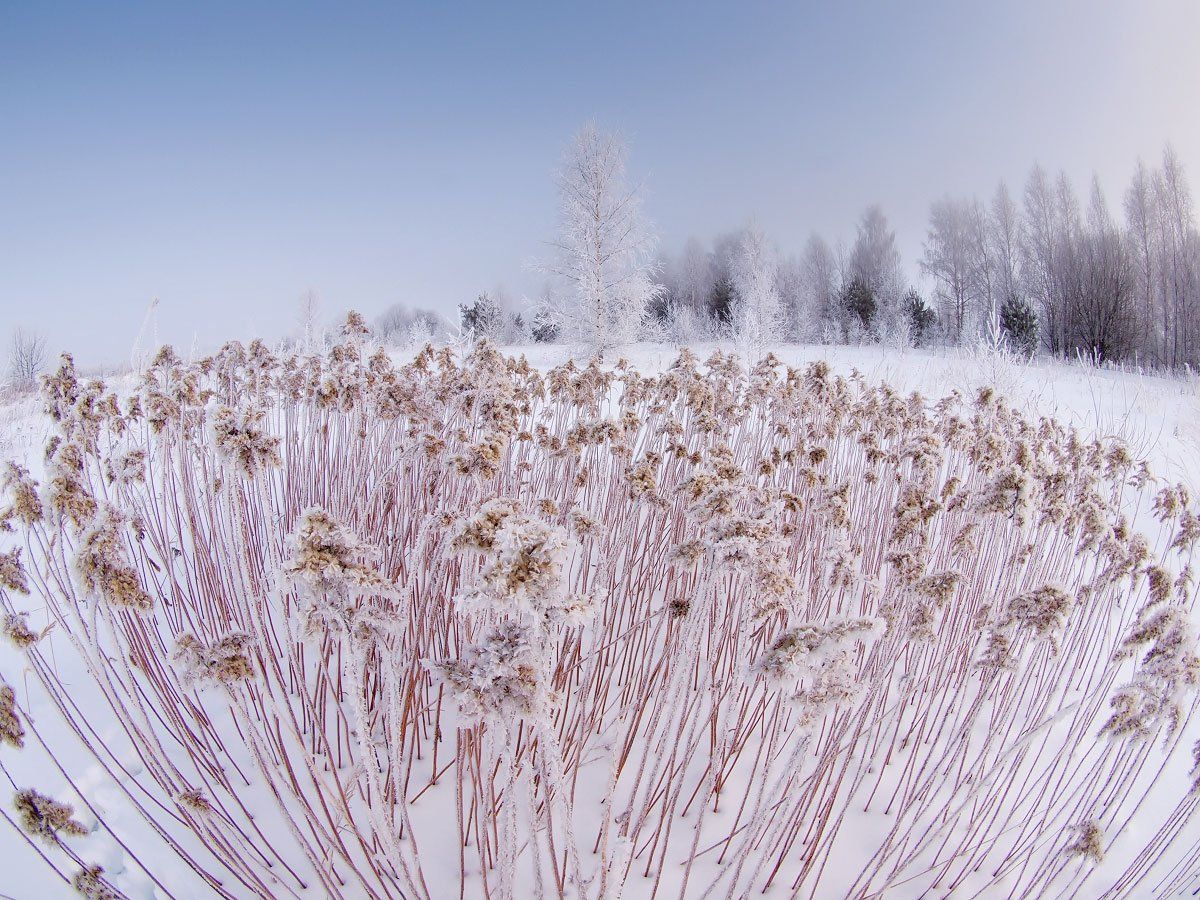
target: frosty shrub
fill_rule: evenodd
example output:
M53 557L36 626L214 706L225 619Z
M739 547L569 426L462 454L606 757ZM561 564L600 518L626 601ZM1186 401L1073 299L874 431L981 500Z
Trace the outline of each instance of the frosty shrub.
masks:
M702 363L686 349L664 373L648 377L622 361L537 371L481 342L464 357L429 347L397 366L355 316L324 355L273 356L260 344L232 344L190 365L164 349L127 396L79 378L69 358L45 383L50 439L42 483L15 465L3 470L1 596L5 633L27 662L0 685L0 753L66 753L27 712L30 684L68 723L144 829L136 846L112 816L84 816L123 845L165 895L238 897L746 897L773 888L779 896L1143 896L1200 886L1193 815L1200 798L1193 556L1200 520L1187 489L1158 480L1116 440L1090 440L1051 419L1027 419L991 390L932 401L814 365L790 370L768 355L750 370L719 352ZM70 806L23 789L5 814L84 897L122 897L122 873L105 874ZM79 774L63 766L73 796L88 796Z

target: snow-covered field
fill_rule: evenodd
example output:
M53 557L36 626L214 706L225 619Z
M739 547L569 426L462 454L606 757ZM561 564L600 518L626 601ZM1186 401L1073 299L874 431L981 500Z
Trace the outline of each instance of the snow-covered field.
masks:
M868 389L881 383L889 384L901 398L916 390L926 398L931 405L957 391L969 408L984 387L1006 399L1009 405L1031 422L1044 415L1066 426L1077 428L1084 437L1123 442L1135 460L1145 460L1151 472L1168 483L1182 483L1193 487L1193 495L1200 493L1200 381L1142 375L1106 369L1043 363L1024 364L1004 355L982 353L969 355L890 350L877 347L786 346L775 350L780 362L801 370L813 362L827 361L833 376L850 377L858 372ZM88 809L77 801L78 818L90 830L100 819L125 842L125 847L102 830L84 838L66 838L86 863L101 865L117 887L130 896L216 896L215 889L206 885L181 861L165 851L140 812L113 778L94 763L62 722L27 667L23 655L6 644L0 649L0 674L17 690L18 702L28 713L32 727L56 750L56 761L52 763L30 733L26 749L15 753L11 748L0 748L1 759L17 787L33 786L58 798L72 801L65 776L69 772L77 788L85 795ZM414 803L411 813L429 897L458 897L460 858L455 844L459 841L455 818L455 793L448 781L429 791L423 803ZM848 890L867 860L861 857L871 855L892 823L877 812L863 813L856 819L840 824L842 834L850 835L826 846L820 834L813 838L813 847L828 856L819 884L815 878L805 882L801 895L823 897L841 895ZM1132 861L1136 851L1157 829L1190 784L1187 773L1190 763L1187 752L1178 752L1145 802L1122 807L1124 813L1137 809L1137 815L1126 823L1123 818L1120 835L1114 837L1105 865L1115 878ZM10 458L26 466L39 481L46 474L43 446L55 429L41 413L41 403L32 397L13 402L0 410L0 458ZM72 889L43 866L34 849L14 833L6 833L0 844L0 894L18 898L72 896ZM591 851L602 816L586 811L604 806L606 763L617 755L619 746L613 735L625 735L616 724L633 714L627 709L611 721L598 714L598 720L614 727L612 734L598 735L590 746L586 742L577 745L580 755L594 754L592 768L583 768L595 777L585 776L576 805L580 812L573 825L580 833L580 845ZM97 714L94 704L103 703L103 694L91 683L96 678L83 667L62 628L52 628L40 644L43 656L54 665L60 684L70 692L70 701L85 707L80 717L96 725L105 717ZM115 722L107 729L83 736L89 743L100 743L119 748L115 758L109 761L110 770L124 771L126 786L151 811L158 809L166 819L177 814L162 807L163 797L152 797L145 787L152 781L143 769L143 762L126 746ZM245 822L272 822L265 839L282 845L294 846L292 835L273 816L261 779L249 770L252 753L231 753L229 759L239 759L248 765L245 778L252 786L243 790L246 807L255 815L246 817ZM633 869L663 873L659 896L675 896L684 887L684 867L678 853L687 856L686 840L677 837L665 862L649 865L642 855L647 851L636 842L627 849L638 857ZM489 743L473 746L473 753L496 752L496 766L514 765L511 790L529 792L532 798L545 782L564 777L552 769L562 763L537 759L539 778L515 775L516 766L501 746ZM1164 540L1159 522L1152 516L1148 495L1129 489L1118 492L1119 502L1127 504L1126 512L1134 530L1146 531L1156 553ZM695 870L688 873L686 896L701 896L709 882L720 883L712 896L723 896L741 884L740 875L721 875L713 855L701 856ZM674 347L632 346L625 355L630 365L645 376L666 372L679 355ZM955 896L971 896L982 888L981 896L1006 896L1020 884L1023 874L1018 865L1007 881L993 884L965 872ZM567 349L543 346L508 348L506 354L522 354L540 372L562 365L570 357ZM728 794L744 803L744 810L754 807L753 778L735 758L730 760ZM927 857L916 852L911 881L901 879L885 892L886 896L940 895L923 880L919 863ZM610 516L629 527L628 540L637 544L626 498L602 501L606 504L589 510L604 528ZM537 888L529 858L533 851L527 846L508 848L519 854L518 890L532 892ZM679 776L665 781L675 789L676 784L686 784L687 790L699 790L709 777L705 770L695 764L680 767ZM840 644L826 651L836 664L867 666L867 650L871 639L864 637L865 644L848 651L844 661ZM1134 610L1126 608L1112 623L1099 619L1089 625L1096 641L1120 639L1105 629L1116 628L1117 619L1129 626ZM1080 750L1081 755L1063 770L1055 769L1056 776L1071 784L1070 768L1096 764L1085 744L1078 744L1064 738L1062 746ZM974 569L977 589L987 593L988 578L999 579L1000 560L984 560ZM626 883L624 897L648 896L657 882L655 878L636 875ZM696 841L722 834L721 828L730 828L729 809L710 815L709 832L698 829ZM1032 834L1012 852L1052 857L1040 835ZM132 859L138 854L139 841L155 848L145 859L161 883L158 889ZM927 798L930 822L954 809L956 797ZM1057 723L1039 726L1036 716L1022 722L1032 730L1019 739L1032 744L1045 738ZM1063 707L1089 702L1096 687L1069 698L1069 691L1074 689L1068 676L1063 684ZM284 866L304 867L304 859L298 852L282 851L271 868L277 872ZM464 489L458 500L463 516L477 510L487 491L476 497ZM1114 771L1129 779L1129 792L1134 797L1149 784L1135 772L1130 774L1114 762ZM1079 653L1079 659L1091 659L1092 650L1078 633L1071 640L1078 639L1078 647L1064 639L1066 654ZM788 877L775 884L771 896L787 896L792 877L799 877L790 862L785 868ZM1196 723L1190 721L1184 733L1175 738L1178 746L1189 749L1198 738ZM500 830L513 835L530 833L530 823L516 820L497 824ZM33 620L45 618L44 604L35 595L17 605L34 613ZM610 866L619 867L626 849L615 836L608 849ZM206 740L231 740L230 722L216 722ZM539 877L546 879L544 890L548 897L556 893L553 880L560 874L543 864ZM1013 770L1014 777L1038 776L1051 763L1030 763L1026 768ZM697 598L712 590L711 578L686 582ZM620 621L619 606L613 614L613 634L641 626L632 620ZM1056 882L1051 896L1067 895L1075 877L1069 873ZM1079 824L1059 819L1057 811L1046 819L1056 830L1045 839L1056 838L1064 826ZM842 608L842 614L865 613L869 588L861 586L858 602L863 609ZM359 770L370 766L363 762L361 752L349 749L353 729L346 725L347 755L358 759ZM472 870L470 862L461 864L475 878L466 889L467 896L480 889L479 872ZM561 822L552 825L538 824L531 828L536 833L563 833ZM291 896L298 889L286 876L281 876L280 896ZM682 529L684 537L697 537L686 530L696 526L677 514L673 526ZM697 730L694 737L682 714L679 734L699 742L703 731ZM183 852L200 852L199 842L189 837L179 841ZM345 896L364 896L343 870L340 875L346 878ZM229 879L227 890L232 896L249 896L244 887ZM702 362L717 347L702 346L691 349ZM533 819L548 815L534 803L523 814ZM318 882L299 894L320 897L325 891ZM1005 833L1003 829L996 835L982 825L981 840L997 840ZM245 838L246 846L230 846L229 852L248 852L247 846L257 845L253 836ZM1038 657L1039 672L1053 667L1052 656ZM899 785L882 781L882 790L904 791L903 779ZM990 758L981 750L982 757L997 766L1006 758L1003 753ZM395 852L401 856L415 851L401 840ZM964 711L962 721L977 729L986 719L968 719ZM727 846L738 846L739 830L735 824ZM822 801L833 802L838 792L813 794ZM660 470L650 481L675 484ZM964 745L975 749L981 737L969 735ZM1156 769L1160 756L1152 754L1145 771ZM1043 814L1036 801L1030 799L1030 816ZM1096 676L1111 691L1113 675ZM1078 797L1089 795L1086 785L1072 787ZM589 896L595 896L599 879L594 871ZM130 392L132 381L116 384L119 391ZM628 574L622 570L610 574L617 583ZM407 362L413 354L396 353L397 362ZM164 747L165 756L179 755L179 748ZM934 843L950 840L950 834L935 834ZM551 802L550 819L564 811ZM766 718L770 713L765 693L761 714ZM985 472L991 464L1000 461L975 461ZM863 470L854 468L840 474L855 477ZM683 691L682 683L667 682L671 690ZM742 591L735 575L729 591ZM370 779L357 769L347 777ZM805 571L803 562L792 563L796 573ZM298 597L305 597L305 585L295 587ZM709 688L716 691L719 679L714 674ZM600 495L588 494L595 505L604 499ZM747 745L746 758L754 756L755 746ZM1140 890L1149 890L1154 879L1145 881ZM236 522L229 509L220 514L231 516L227 525ZM548 496L554 492L544 484L540 491ZM367 466L367 462L355 458L353 466ZM601 653L603 642L594 645L593 652ZM636 754L638 747L626 747L624 752ZM793 745L779 743L777 753ZM674 496L663 498L663 504L675 502ZM830 473L833 481L839 480L836 468ZM1085 729L1093 725L1090 719L1079 726ZM985 810L983 818L995 815L994 810ZM1098 881L1102 888L1108 885L1102 876ZM662 591L650 593L661 601ZM634 454L645 449L642 445L633 448ZM918 679L909 671L903 678ZM419 535L407 537L419 544ZM467 719L457 720L465 730ZM633 807L633 798L621 797ZM802 430L803 423L796 422L796 431ZM729 721L721 724L737 731ZM777 770L764 765L777 778ZM719 731L715 717L710 725ZM193 547L179 550L184 556ZM240 725L249 729L249 718ZM307 472L321 472L319 465ZM769 834L764 823L762 838ZM1116 607L1121 607L1120 597L1115 598ZM831 729L834 713L828 713ZM746 637L748 645L760 646ZM569 884L570 875L560 876ZM694 852L705 848L694 844ZM605 866L596 862L597 872ZM646 765L655 766L657 762L649 760ZM549 849L551 855L562 848ZM772 784L784 784L785 781L772 781ZM1074 806L1086 806L1081 800ZM881 704L888 695L881 694Z

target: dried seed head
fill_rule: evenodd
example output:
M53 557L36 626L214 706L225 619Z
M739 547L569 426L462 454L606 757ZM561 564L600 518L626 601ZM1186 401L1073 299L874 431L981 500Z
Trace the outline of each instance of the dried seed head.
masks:
M469 719L480 719L504 722L512 717L536 721L544 720L554 699L546 684L545 663L535 628L527 623L507 621L485 628L477 641L465 648L458 660L426 661L426 667L435 678L446 685L457 701L462 714Z
M111 484L118 486L128 486L145 481L145 452L141 450L130 450L110 457L105 460L104 467L106 480Z
M91 527L85 532L75 558L75 570L86 592L115 606L128 608L140 612L149 612L153 607L153 600L142 587L135 570L128 564L122 536L123 517L114 507L106 503L100 510Z
M177 795L176 800L179 804L195 814L202 815L210 815L213 811L213 807L200 789L190 788L182 791Z
M1011 639L1005 631L993 628L987 631L987 645L976 664L978 668L985 669L1005 670L1015 668L1016 660L1013 654Z
M1071 596L1059 585L1049 584L1009 599L999 623L1004 629L1015 625L1031 628L1038 637L1055 642L1065 626L1072 604Z
M491 538L492 546L478 582L456 598L468 607L484 608L499 612L518 611L542 618L561 608L565 600L567 565L570 551L575 547L575 542L564 528L552 525L525 513L514 513L504 517L502 523Z
M576 536L581 538L591 536L597 533L599 529L599 524L595 517L582 510L574 509L568 516L571 529Z
M124 895L108 884L104 877L104 869L99 866L91 866L79 870L73 877L71 882L73 889L87 900L124 900Z
M356 311L350 311L347 315L346 319L341 328L341 333L352 343L358 343L369 336L370 332L362 315Z
M87 828L73 818L74 810L71 805L57 801L30 788L17 791L14 797L13 805L18 817L18 823L29 834L40 838L49 844L57 844L61 835L80 836L88 834Z
M179 670L182 682L187 686L196 685L203 686L218 685L227 686L255 677L251 659L252 643L248 634L234 631L211 644L206 644L187 632L178 638L171 659Z
M6 744L17 749L23 748L25 732L20 715L16 707L16 697L13 688L7 683L0 681L0 743Z
M961 573L949 571L921 577L914 586L914 590L920 595L932 601L935 606L942 607L949 601L962 578Z
M668 610L669 616L673 619L679 619L684 617L690 612L692 605L691 600L684 598L674 598L668 604Z
M281 565L282 581L310 599L320 598L323 593L345 598L353 588L379 596L390 596L395 590L394 585L386 581L370 563L377 557L377 552L363 545L354 534L322 508L313 506L302 513L286 542L291 556Z
M452 549L457 551L472 550L485 553L494 550L497 534L507 518L519 512L521 508L519 501L502 498L497 498L488 501L481 506L478 513L466 521L451 543Z
M104 870L99 865L91 865L76 872L71 879L71 887L76 889L76 893L88 900L125 900L125 895L104 880Z
M29 594L28 582L25 570L20 560L21 548L17 547L6 553L0 552L0 588L22 594Z
M29 613L23 612L21 613L5 613L2 629L5 636L11 644L19 650L27 650L39 641L40 636L28 626Z
M815 675L827 666L838 661L844 652L858 641L866 642L883 634L886 626L881 619L865 617L852 619L835 619L823 624L808 624L789 629L779 636L753 666L752 671L777 684L784 684L799 677Z
M28 470L12 462L7 462L4 466L0 486L8 496L8 505L4 511L6 518L13 518L27 527L34 525L43 518L43 506L37 490L37 485L29 475Z
M1090 819L1073 826L1072 830L1075 834L1074 840L1064 848L1066 853L1073 856L1082 856L1097 866L1104 860L1103 833L1098 821Z
M250 479L271 467L278 467L282 462L279 454L280 438L266 434L262 427L266 415L263 411L252 408L237 410L227 406L213 404L208 411L209 430L215 447L219 456Z
M64 442L58 444L47 464L48 481L45 487L48 506L63 519L80 529L85 528L96 513L97 505L96 499L84 482L84 457L79 447L75 443Z

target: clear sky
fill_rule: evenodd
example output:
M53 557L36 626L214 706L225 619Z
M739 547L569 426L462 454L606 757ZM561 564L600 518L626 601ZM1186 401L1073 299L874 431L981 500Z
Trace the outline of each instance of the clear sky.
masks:
M571 133L591 117L631 140L631 171L647 185L646 208L668 249L677 250L691 233L706 239L756 218L785 251L800 249L811 231L847 238L862 207L877 200L895 225L914 277L930 201L944 193L989 195L1001 176L1017 191L1033 161L1068 172L1081 186L1097 171L1115 208L1138 156L1153 160L1170 140L1195 180L1200 179L1200 6L1196 0L943 2L412 4L0 2L0 341L17 324L44 332L54 350L72 348L85 363L126 359L151 298L159 297L159 338L206 349L228 337L279 337L293 328L298 296L317 289L329 315L354 306L372 317L397 300L444 310L502 282L516 296L539 284L523 265L543 252L556 220L551 174Z

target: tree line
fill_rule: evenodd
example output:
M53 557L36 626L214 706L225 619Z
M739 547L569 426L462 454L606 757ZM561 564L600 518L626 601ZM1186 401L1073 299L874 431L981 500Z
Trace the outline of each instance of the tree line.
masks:
M498 288L459 306L456 332L506 343L567 341L603 350L636 340L734 340L750 355L779 342L886 343L911 346L1001 344L1016 352L1177 369L1200 366L1200 241L1186 171L1169 146L1156 167L1139 162L1115 212L1095 177L1082 199L1065 172L1054 176L1036 164L1016 195L1002 181L989 198L945 196L931 203L923 251L914 268L923 276L918 285L909 281L893 228L879 205L868 206L855 224L852 240L831 242L815 232L798 252L784 253L755 222L707 241L689 237L678 253L663 253L641 211L640 187L626 179L627 145L617 136L589 124L573 138L556 178L560 196L559 229L550 243L551 257L536 266L548 279L541 295L518 304ZM381 333L436 332L437 314L397 307L380 318Z
M1053 178L1040 166L1033 166L1018 200L1002 182L989 199L945 197L932 202L919 270L926 276L927 296L906 281L894 233L878 205L862 214L850 245L833 245L815 233L798 255L775 254L758 266L770 274L779 315L772 339L833 342L888 341L959 344L1000 337L1016 350L1106 361L1130 361L1169 369L1200 365L1200 240L1185 171L1169 146L1156 169L1139 162L1116 215L1094 177L1084 203L1064 172ZM668 324L681 316L686 327L728 324L736 333L738 305L753 304L738 273L751 246L755 257L772 256L761 249L763 238L752 226L705 244L690 238L678 255L660 255L657 264L662 290L650 310L651 317Z
M615 136L588 125L572 141L559 174L560 231L552 243L556 255L541 269L557 280L527 312L523 327L532 339L572 340L602 349L641 337L687 340L721 337L742 341L747 348L782 342L897 342L915 345L1003 342L1016 351L1174 369L1200 365L1200 243L1185 170L1170 146L1156 168L1140 162L1115 214L1095 177L1083 201L1064 172L1054 177L1035 164L1018 197L1002 182L989 199L947 196L932 202L922 256L917 262L926 292L908 281L894 231L879 205L868 206L856 224L852 242L833 244L815 233L799 253L785 254L754 223L706 243L691 237L677 254L661 253L640 211L640 191L625 179L626 146ZM511 332L515 314L494 310L495 298L486 294L461 310L468 319L496 321Z

